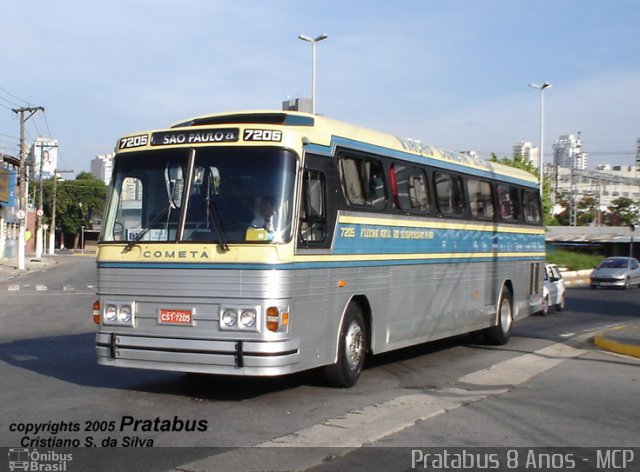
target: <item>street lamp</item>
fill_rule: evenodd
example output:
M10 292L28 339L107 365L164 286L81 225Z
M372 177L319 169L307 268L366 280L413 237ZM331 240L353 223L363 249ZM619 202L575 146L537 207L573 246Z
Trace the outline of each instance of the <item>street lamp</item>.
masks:
M535 88L540 90L540 153L539 169L540 191L540 196L542 200L543 188L543 177L544 155L544 90L552 86L549 82L545 82L542 84L537 84L533 83L529 84L530 87Z
M316 66L316 43L321 41L327 38L329 36L326 34L322 34L314 38L301 34L297 37L304 41L311 43L312 47L312 95L311 99L312 103L312 114L315 114L315 106L316 72L315 73Z

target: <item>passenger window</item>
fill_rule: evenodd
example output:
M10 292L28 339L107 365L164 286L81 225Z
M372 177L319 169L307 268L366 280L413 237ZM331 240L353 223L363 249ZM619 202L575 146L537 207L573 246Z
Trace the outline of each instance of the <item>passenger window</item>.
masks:
M464 214L464 202L462 181L460 177L452 174L436 172L434 175L437 202L439 211L443 214L458 216Z
M520 211L517 188L513 186L501 184L497 184L497 196L499 204L500 214L501 219L507 221L517 221L519 218Z
M304 173L303 177L301 209L299 237L300 241L312 243L324 241L326 236L326 212L325 191L326 187L324 174L320 171L307 169Z
M363 205L372 207L380 210L386 206L386 196L384 174L382 165L378 160L356 157L346 156L340 158L339 163L340 175L344 191L348 204L353 205Z
M494 212L491 183L490 182L473 179L467 179L467 193L472 217L483 219L493 219Z
M427 183L424 172L418 168L394 164L390 168L390 178L391 182L394 206L399 209L406 211L419 211L423 212L429 210Z
M539 192L531 190L523 190L523 206L525 221L528 223L540 223L542 219L540 207Z

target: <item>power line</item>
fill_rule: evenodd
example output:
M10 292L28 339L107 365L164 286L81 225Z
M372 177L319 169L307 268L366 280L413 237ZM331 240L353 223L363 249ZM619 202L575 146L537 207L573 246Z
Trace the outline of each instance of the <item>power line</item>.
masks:
M51 132L47 118L46 114L44 111L42 114L45 124L46 129L49 137L53 137L53 135Z
M29 104L29 102L15 95L7 90L1 86L0 85L0 90L4 92L14 98L26 104Z

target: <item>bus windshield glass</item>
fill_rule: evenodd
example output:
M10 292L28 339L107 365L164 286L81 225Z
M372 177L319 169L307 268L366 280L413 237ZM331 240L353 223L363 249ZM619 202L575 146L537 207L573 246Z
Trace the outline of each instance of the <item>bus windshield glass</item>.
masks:
M296 164L296 153L282 149L250 147L217 147L207 148L149 151L123 154L116 158L110 196L101 238L102 242L170 242L215 243L225 246L229 243L260 242L281 243L291 239L291 217Z

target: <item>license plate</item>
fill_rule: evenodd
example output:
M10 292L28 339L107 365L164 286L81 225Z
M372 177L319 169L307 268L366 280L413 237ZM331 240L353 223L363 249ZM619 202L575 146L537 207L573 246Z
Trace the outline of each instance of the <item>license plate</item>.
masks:
M189 309L160 309L158 313L158 324L177 325L193 325L193 310Z

